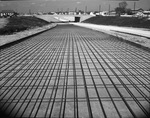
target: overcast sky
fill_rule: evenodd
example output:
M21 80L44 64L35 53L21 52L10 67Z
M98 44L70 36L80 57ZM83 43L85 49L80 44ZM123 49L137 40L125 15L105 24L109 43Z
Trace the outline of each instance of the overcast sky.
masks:
M73 11L77 8L79 10L85 10L85 6L87 6L87 10L90 11L94 11L99 9L99 5L101 5L101 10L107 10L108 12L109 7L109 3L112 11L115 7L117 7L119 2L122 2L119 0L100 0L15 0L17 1L10 0L2 1L0 0L0 11L5 9L14 10L18 12L22 12L24 13L29 12L29 9L32 12L40 12L59 11L67 11L69 8L69 11ZM136 9L141 8L143 8L145 10L150 9L150 0L138 0L140 1L136 1ZM127 7L133 9L134 7L134 1L127 1L128 5Z

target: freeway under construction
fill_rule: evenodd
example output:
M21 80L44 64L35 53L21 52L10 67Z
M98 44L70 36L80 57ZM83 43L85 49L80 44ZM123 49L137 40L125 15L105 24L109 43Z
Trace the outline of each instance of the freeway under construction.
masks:
M42 117L59 118L114 118L148 118L150 111L150 85L150 52L137 47L121 40L115 37L103 33L80 27L71 25L58 25L57 27L45 32L17 43L17 42L0 50L0 110L6 115L10 117L21 117L26 118L31 117L44 118Z

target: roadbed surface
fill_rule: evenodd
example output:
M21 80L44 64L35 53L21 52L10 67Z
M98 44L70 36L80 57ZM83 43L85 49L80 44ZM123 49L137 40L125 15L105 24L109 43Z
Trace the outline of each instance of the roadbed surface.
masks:
M150 52L120 40L113 36L107 34L76 26L70 25L59 25L56 27L43 33L14 44L1 48L0 61L0 111L4 113L7 116L22 118L34 117L41 118L45 117L58 118L100 118L148 118L150 111L149 87L150 79Z

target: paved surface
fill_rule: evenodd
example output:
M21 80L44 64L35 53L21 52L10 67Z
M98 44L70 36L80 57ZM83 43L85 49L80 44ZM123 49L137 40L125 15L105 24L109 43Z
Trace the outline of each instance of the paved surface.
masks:
M62 25L53 29L19 43L3 49L1 49L0 60L0 109L9 116L16 117L40 117L38 118L47 117L55 118L62 117L69 118L73 117L88 118L130 118L134 117L141 118L148 117L149 113L150 105L149 93L150 89L150 53L139 48L120 41L116 38L102 33L79 27L70 25Z

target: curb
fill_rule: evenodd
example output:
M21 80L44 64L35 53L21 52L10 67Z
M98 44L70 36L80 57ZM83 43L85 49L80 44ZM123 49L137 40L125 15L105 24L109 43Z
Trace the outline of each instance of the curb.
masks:
M55 28L57 25L56 23L55 25L49 28L43 30L36 33L34 33L28 36L24 37L21 38L13 41L9 42L6 43L1 45L0 48L1 49L3 49L15 44L19 43L27 39L38 35L51 29Z
M150 52L150 48L148 47L146 47L137 43L124 39L124 38L112 35L111 36L117 37L117 40L121 41L120 40L127 43L137 47L140 48L141 48L146 51ZM110 34L109 33L109 35L110 35Z
M129 33L120 31L111 30L109 31L114 31L115 32L127 34L136 36L143 37L149 39L150 39L150 37L138 35L138 34Z
M108 35L113 36L117 38L117 40L120 40L129 44L130 44L137 47L140 48L146 51L149 51L150 52L150 48L142 45L131 41L133 41L127 40L126 39L119 36L118 34L115 35L115 34L109 34L109 33L107 33ZM138 36L133 34L129 34L134 36ZM96 31L102 32L103 31L95 30ZM118 31L113 31L113 32L117 33ZM123 32L119 32L124 34L127 34ZM103 32L103 33L106 33L106 32ZM141 37L144 37L144 36L141 36ZM147 38L146 36L145 38ZM112 30L111 30L112 31Z

